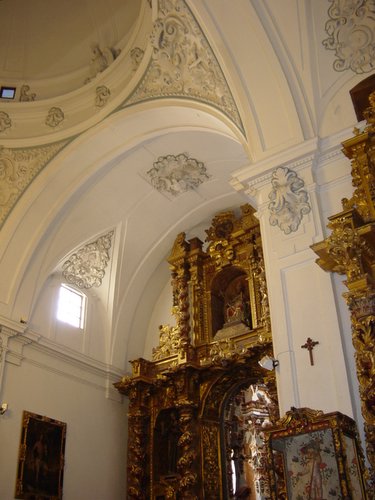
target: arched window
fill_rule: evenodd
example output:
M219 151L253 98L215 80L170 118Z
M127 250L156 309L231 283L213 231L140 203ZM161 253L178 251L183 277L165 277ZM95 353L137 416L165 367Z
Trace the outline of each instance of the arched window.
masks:
M84 324L86 301L86 296L81 292L65 284L61 284L59 294L57 312L57 319L74 327L83 329Z

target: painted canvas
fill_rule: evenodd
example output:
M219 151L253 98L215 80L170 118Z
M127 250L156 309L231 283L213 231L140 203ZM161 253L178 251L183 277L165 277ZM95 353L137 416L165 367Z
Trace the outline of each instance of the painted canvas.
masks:
M342 498L341 494L340 481L333 439L332 429L325 429L283 438L272 439L272 448L278 452L283 454L283 460L285 467L286 489L288 493L288 498L295 500L303 500L307 498L313 500L323 500L329 498L334 498L338 500Z
M47 500L61 500L63 479L64 456L66 429L66 424L47 417L24 411L23 415L22 428L15 497L23 499L36 500L40 499Z

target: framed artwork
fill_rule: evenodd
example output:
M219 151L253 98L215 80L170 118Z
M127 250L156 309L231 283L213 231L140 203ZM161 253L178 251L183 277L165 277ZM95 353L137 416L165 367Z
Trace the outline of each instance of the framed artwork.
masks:
M23 415L17 475L15 497L19 499L38 500L62 500L63 477L65 444L66 434L66 423L61 422L47 417L24 411Z
M355 424L352 419L338 412L326 414L306 408L292 408L274 427L266 431L266 440L272 498L276 499L313 500L354 498L358 500L366 500L365 485L363 479L364 467L363 458L360 452Z

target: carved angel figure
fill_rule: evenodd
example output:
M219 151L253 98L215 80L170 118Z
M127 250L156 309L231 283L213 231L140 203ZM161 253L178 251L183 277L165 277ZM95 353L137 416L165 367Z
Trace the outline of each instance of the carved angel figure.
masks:
M91 45L91 60L89 70L89 77L84 81L87 83L94 79L97 75L105 70L115 59L119 55L120 51L107 47L102 50L96 42Z

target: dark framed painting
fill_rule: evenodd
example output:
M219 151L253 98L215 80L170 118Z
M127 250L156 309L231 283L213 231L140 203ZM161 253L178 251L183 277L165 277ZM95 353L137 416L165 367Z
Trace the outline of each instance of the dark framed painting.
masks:
M358 443L358 438L355 422L350 418L338 412L328 414L307 408L292 408L274 427L266 431L266 440L271 492L271 499L289 499L301 500L308 499L321 500L329 498L352 498L358 500L366 500L366 485L363 480L364 470L364 463L363 456Z
M36 500L61 500L62 498L64 463L64 458L66 434L66 423L61 422L53 419L26 411L24 411L23 415L17 474L15 497L19 499Z

